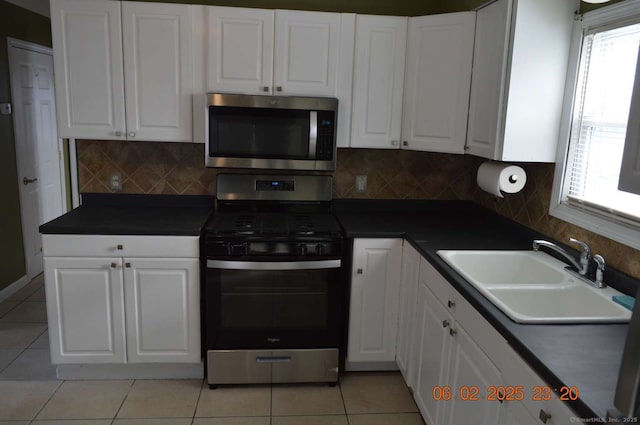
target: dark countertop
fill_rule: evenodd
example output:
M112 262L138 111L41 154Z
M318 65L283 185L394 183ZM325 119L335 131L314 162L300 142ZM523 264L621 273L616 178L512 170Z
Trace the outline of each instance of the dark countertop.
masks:
M83 194L81 206L47 223L41 225L39 229L41 234L85 234L108 235L160 235L199 236L203 227L213 210L213 196L169 195L94 194Z
M628 325L624 324L580 325L541 325L519 324L511 320L438 256L435 251L443 249L530 249L533 238L549 238L473 203L464 201L367 201L335 200L333 209L348 237L404 237L499 331L513 349L552 387L575 386L579 389L579 399L569 405L581 417L605 417L607 409L612 408L615 391ZM610 275L605 275L605 280L623 292L632 293L638 283L612 270ZM613 282L620 281L620 287Z

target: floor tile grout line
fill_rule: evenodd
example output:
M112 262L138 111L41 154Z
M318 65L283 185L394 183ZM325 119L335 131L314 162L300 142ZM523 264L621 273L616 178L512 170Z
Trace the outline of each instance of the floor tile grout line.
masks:
M112 420L112 424L114 424L117 418L120 411L128 398L129 395L136 381L136 379L132 379L128 390L120 405L116 411Z
M58 384L54 391L52 393L47 400L36 413L32 419L31 418L31 422L34 422L37 418L38 416L44 409L54 396L59 390L66 381L62 380L60 381L51 381L54 382L58 382Z
M206 380L202 379L200 385L200 390L195 406L191 422L192 425L195 421L196 416L202 394L205 389L205 381Z

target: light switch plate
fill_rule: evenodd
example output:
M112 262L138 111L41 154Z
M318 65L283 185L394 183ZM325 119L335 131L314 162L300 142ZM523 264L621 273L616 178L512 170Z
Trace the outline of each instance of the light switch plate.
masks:
M0 115L11 115L12 111L12 105L9 103L0 103Z

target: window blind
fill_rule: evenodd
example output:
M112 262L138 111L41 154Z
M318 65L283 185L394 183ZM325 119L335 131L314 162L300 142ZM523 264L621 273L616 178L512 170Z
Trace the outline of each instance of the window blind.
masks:
M565 201L580 206L588 205L591 210L600 208L602 212L622 218L640 221L640 196L617 190L635 74L638 48L640 44L640 23L611 29L596 30L584 37L574 112L572 123L567 172L565 178L566 196Z

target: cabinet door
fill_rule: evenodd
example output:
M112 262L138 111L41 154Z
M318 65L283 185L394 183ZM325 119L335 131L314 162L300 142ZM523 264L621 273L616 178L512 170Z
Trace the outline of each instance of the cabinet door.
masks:
M487 158L493 159L497 153L497 145L502 137L503 117L506 65L509 46L508 37L508 18L511 14L511 0L499 0L477 11L475 46L473 56L473 70L469 108L469 116L467 142L468 153Z
M355 239L354 244L354 254L352 278L348 349L347 358L349 362L395 362L399 290L398 285L401 269L402 239Z
M531 415L522 402L517 401L504 402L504 407L501 412L499 425L539 425L543 422Z
M122 2L124 61L126 88L126 105L127 139L133 140L178 141L191 141L191 100L193 79L192 72L191 43L191 19L188 5L182 5L136 2Z
M207 78L207 90L214 92L238 92L252 94L270 94L272 86L274 13L272 10L228 7L212 7L207 8L208 17Z
M127 356L130 363L177 362L200 362L200 325L199 265L198 259L136 258L125 258L125 294L126 314Z
M277 10L275 20L274 73L274 90L276 94L296 94L314 96L336 96L341 16L337 13Z
M480 425L492 425L498 423L501 407L501 402L484 400L480 397L487 395L489 386L500 386L502 382L501 374L491 361L467 333L464 329L456 324L450 328L449 336L454 341L451 359L449 382L454 396L451 401L447 401L445 419L442 423L453 425L468 423L472 423ZM477 401L464 400L459 396L461 387L478 388Z
M125 348L123 286L122 273L122 261L118 258L74 258L44 257L46 299L52 364L73 363L122 363L126 361Z
M424 284L420 283L418 287L416 301L416 327L414 331L415 339L415 348L417 363L417 371L416 386L414 390L414 399L427 424L442 424L445 409L451 401L437 400L434 396L434 387L450 386L448 373L453 339L450 336L449 331L453 325L453 318Z
M356 20L355 59L353 79L353 102L351 147L362 147L399 149L402 109L402 97L406 44L407 18L403 17L358 15Z
M475 12L462 12L442 15L410 18L409 25L408 45L402 134L404 147L415 150L455 153L463 153L465 144L474 38Z
M55 75L56 103L58 118L58 136L64 138L111 139L125 140L124 78L123 72L120 3L111 1L51 0L51 20Z
M413 328L416 321L415 314L416 296L418 285L420 262L421 256L415 248L405 241L403 245L399 300L398 336L397 340L396 359L397 364L408 386L415 387L416 363L417 359L413 357L414 350L414 339Z

